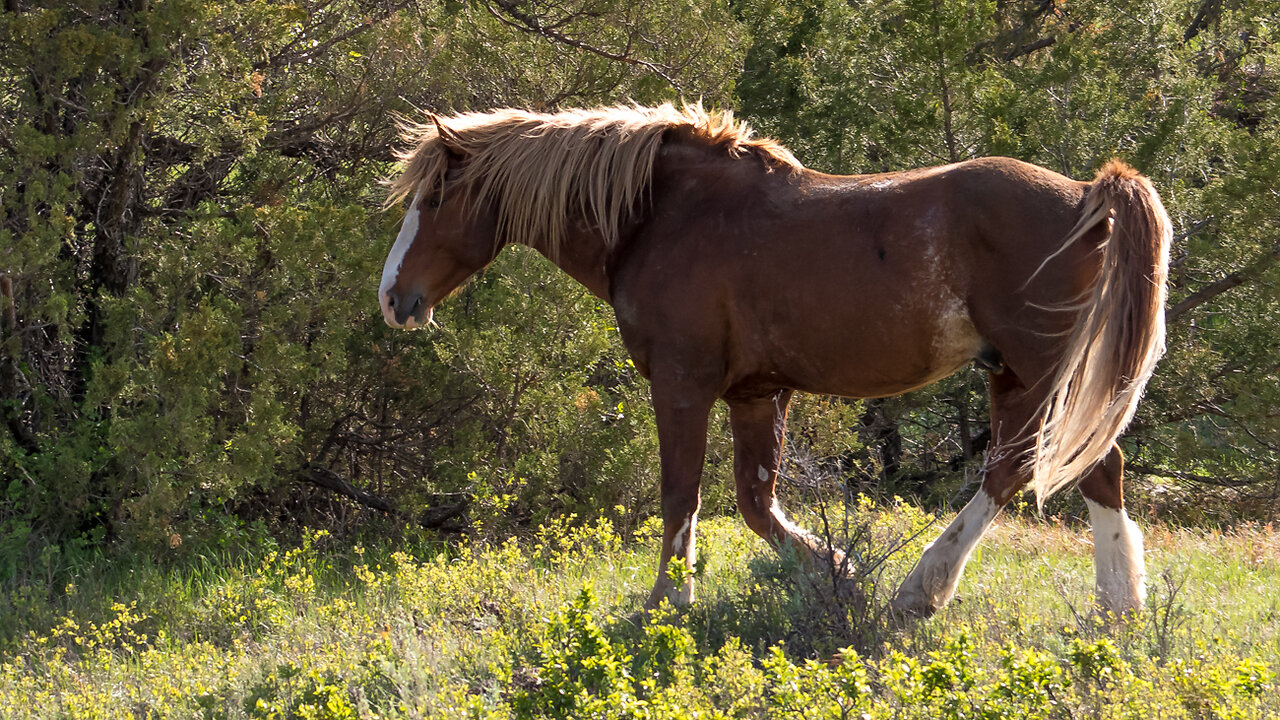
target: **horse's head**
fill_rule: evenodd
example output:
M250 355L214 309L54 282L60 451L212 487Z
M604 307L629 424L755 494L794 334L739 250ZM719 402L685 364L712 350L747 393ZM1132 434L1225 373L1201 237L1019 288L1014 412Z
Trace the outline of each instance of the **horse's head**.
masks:
M421 183L411 202L394 245L385 262L379 293L380 306L385 322L392 327L409 329L424 326L431 322L434 306L494 259L501 245L496 238L496 218L494 212L479 200L470 184L461 180L461 167L466 161L458 149L448 149L448 170Z

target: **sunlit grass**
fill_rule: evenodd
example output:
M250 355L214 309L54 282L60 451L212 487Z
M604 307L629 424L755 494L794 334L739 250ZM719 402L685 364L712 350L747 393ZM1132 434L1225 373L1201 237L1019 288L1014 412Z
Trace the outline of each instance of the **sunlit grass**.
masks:
M861 587L870 603L858 605L829 593L829 582L776 555L734 518L700 522L698 600L692 607L641 628L630 620L653 582L658 525L650 523L629 538L619 537L608 524L566 518L525 541L488 546L417 541L372 546L309 532L296 547L213 556L174 568L139 560L127 567L85 568L58 593L35 587L7 589L8 606L24 613L10 618L0 660L0 717L281 717L455 717L460 708L478 716L553 716L546 683L560 682L589 700L600 692L664 718L682 706L733 717L777 717L796 701L820 718L826 697L843 697L873 717L964 717L964 707L997 706L1032 717L1280 717L1275 678L1280 641L1280 533L1252 526L1226 533L1147 527L1150 608L1128 623L1104 622L1093 611L1093 568L1087 530L1053 521L1002 517L969 564L957 601L929 621L902 624L877 611L926 541L942 526L936 523ZM862 508L859 517L884 536L907 535L930 521L919 510ZM553 666L582 662L586 642L601 684L585 685L583 670L557 676ZM663 658L675 669L650 681L632 675ZM935 703L936 714L902 714L919 703ZM845 656L845 664L803 663Z

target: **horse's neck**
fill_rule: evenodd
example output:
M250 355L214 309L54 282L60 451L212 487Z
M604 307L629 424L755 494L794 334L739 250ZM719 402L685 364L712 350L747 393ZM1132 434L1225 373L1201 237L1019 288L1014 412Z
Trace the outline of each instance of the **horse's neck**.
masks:
M644 213L639 216L623 222L620 228L617 246L611 248L598 231L584 221L571 222L561 246L554 250L535 244L531 245L597 296L611 303L610 263L614 252L627 244L643 221ZM683 178L686 182L690 176L708 176L707 187L723 181L726 169L758 173L764 171L753 164L746 165L725 155L722 150L699 143L682 142L677 138L663 144L653 171L652 184L657 185L674 185L674 179ZM655 190L650 190L648 198L659 193Z
M543 246L535 245L533 247L594 294L606 301L611 301L611 291L608 270L608 264L611 252L598 232L594 232L578 226L570 228L559 248L552 252Z

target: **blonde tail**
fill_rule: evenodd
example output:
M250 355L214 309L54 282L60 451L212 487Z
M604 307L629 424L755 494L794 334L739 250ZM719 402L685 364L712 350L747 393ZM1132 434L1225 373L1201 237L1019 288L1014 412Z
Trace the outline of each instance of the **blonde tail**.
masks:
M1103 459L1134 415L1140 396L1164 350L1164 310L1169 250L1172 232L1170 219L1150 182L1128 165L1113 159L1100 170L1089 190L1081 217L1063 243L1065 249L1100 223L1111 219L1110 231L1102 246L1102 260L1098 281L1080 305L1078 321L1067 339L1062 359L1052 373L1049 393L1035 417L1039 419L1034 448L1027 462L1039 504Z

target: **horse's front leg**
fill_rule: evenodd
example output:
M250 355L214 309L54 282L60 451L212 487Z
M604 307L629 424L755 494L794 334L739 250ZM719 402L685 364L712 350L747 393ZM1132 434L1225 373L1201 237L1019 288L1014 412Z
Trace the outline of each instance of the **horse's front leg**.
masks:
M775 488L784 445L787 410L792 391L782 390L764 397L731 399L728 403L734 443L735 475L738 508L749 528L778 549L791 545L800 553L803 560L817 567L833 564L839 567L842 557L817 538L787 519L776 500Z
M696 527L700 498L700 483L705 457L707 424L714 397L694 389L669 385L655 379L652 388L661 462L661 505L664 529L662 550L656 580L649 598L644 605L646 610L656 609L665 597L674 605L687 605L694 600L694 582L692 574L696 560ZM685 566L684 580L678 587L671 581L669 567L672 560Z

